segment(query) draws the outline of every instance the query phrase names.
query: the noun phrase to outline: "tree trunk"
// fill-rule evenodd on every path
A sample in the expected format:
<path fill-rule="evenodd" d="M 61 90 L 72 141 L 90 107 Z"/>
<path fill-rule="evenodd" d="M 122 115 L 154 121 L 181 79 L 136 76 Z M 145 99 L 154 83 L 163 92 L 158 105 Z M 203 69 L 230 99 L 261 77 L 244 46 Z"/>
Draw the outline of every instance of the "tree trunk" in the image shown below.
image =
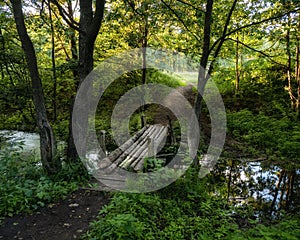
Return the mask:
<path fill-rule="evenodd" d="M 297 99 L 296 104 L 297 118 L 300 122 L 300 69 L 299 54 L 300 48 L 299 43 L 299 39 L 297 39 L 296 52 L 296 61 L 295 72 L 295 76 L 297 84 Z M 300 27 L 300 24 L 299 25 Z"/>
<path fill-rule="evenodd" d="M 199 126 L 200 120 L 200 116 L 202 109 L 202 104 L 203 96 L 206 84 L 208 80 L 208 75 L 206 70 L 208 62 L 210 51 L 211 26 L 212 20 L 213 0 L 207 0 L 205 16 L 204 29 L 204 37 L 202 49 L 202 54 L 200 62 L 199 71 L 198 73 L 197 94 L 194 106 L 195 114 L 197 118 Z M 195 156 L 195 160 L 194 158 L 193 163 L 194 167 L 199 165 L 198 156 Z"/>
<path fill-rule="evenodd" d="M 144 21 L 144 27 L 142 43 L 142 84 L 146 84 L 147 66 L 147 56 L 148 38 L 148 17 L 146 14 Z M 141 127 L 143 128 L 146 124 L 146 120 L 144 115 L 145 109 L 145 104 L 144 95 L 142 95 L 141 98 Z M 142 87 L 144 93 L 144 86 L 143 88 Z"/>
<path fill-rule="evenodd" d="M 52 11 L 50 1 L 48 3 L 49 16 L 51 33 L 51 44 L 52 49 L 51 53 L 52 67 L 53 87 L 53 98 L 52 102 L 53 106 L 53 120 L 56 121 L 57 119 L 57 76 L 56 71 L 55 52 L 55 33 L 53 23 L 52 15 Z"/>
<path fill-rule="evenodd" d="M 94 44 L 97 36 L 100 29 L 103 17 L 104 12 L 105 0 L 96 0 L 96 9 L 93 15 L 93 0 L 80 0 L 79 3 L 80 7 L 79 38 L 79 57 L 78 70 L 79 82 L 77 87 L 79 87 L 86 77 L 93 69 L 93 60 Z M 73 132 L 72 116 L 70 119 L 69 128 L 70 132 L 69 133 L 68 148 L 67 157 L 69 161 L 73 161 L 78 159 L 78 154 L 75 145 L 72 130 Z M 80 135 L 87 136 L 87 131 L 88 117 L 83 114 L 79 120 L 74 124 L 78 126 L 77 131 L 80 131 Z M 86 141 L 81 143 L 81 147 L 83 148 L 81 152 L 85 152 L 86 145 Z M 87 105 L 82 105 L 83 111 L 81 112 L 87 112 L 85 111 L 89 106 Z"/>
<path fill-rule="evenodd" d="M 291 57 L 290 40 L 290 17 L 288 14 L 288 24 L 289 26 L 287 30 L 286 39 L 286 50 L 288 58 L 287 67 L 287 77 L 288 87 L 288 91 L 290 98 L 291 109 L 294 111 L 295 109 L 296 101 L 295 97 L 293 93 L 291 68 L 292 64 L 291 63 L 292 55 Z"/>
<path fill-rule="evenodd" d="M 199 70 L 198 77 L 198 82 L 197 86 L 198 90 L 197 96 L 195 102 L 195 112 L 196 116 L 199 121 L 201 110 L 201 108 L 204 91 L 208 79 L 207 77 L 206 70 L 208 62 L 208 60 L 210 52 L 210 48 L 211 28 L 212 18 L 213 4 L 213 0 L 207 0 L 205 16 L 204 29 L 204 37 L 202 49 L 202 55 L 201 57 Z"/>
<path fill-rule="evenodd" d="M 51 127 L 48 121 L 46 110 L 44 102 L 44 97 L 41 80 L 39 75 L 36 56 L 34 48 L 31 40 L 27 33 L 24 20 L 24 16 L 22 11 L 22 7 L 21 0 L 13 0 L 11 1 L 13 9 L 14 17 L 18 33 L 24 50 L 25 56 L 30 74 L 33 93 L 33 102 L 35 107 L 37 124 L 39 129 L 40 139 L 41 160 L 44 168 L 48 174 L 53 174 L 57 172 L 60 168 L 61 164 L 59 160 L 55 158 L 55 152 L 56 148 L 54 135 Z"/>
<path fill-rule="evenodd" d="M 69 117 L 70 115 L 69 126 L 68 125 L 69 134 L 67 148 L 67 160 L 70 162 L 75 161 L 79 159 L 74 142 L 72 131 L 72 115 L 73 107 L 75 99 L 75 93 L 70 102 L 70 106 L 69 110 L 70 112 Z M 70 40 L 72 61 L 77 62 L 78 60 L 77 41 L 74 29 L 70 29 L 71 33 Z M 74 90 L 75 92 L 79 85 L 79 79 L 78 68 L 74 68 L 72 71 L 75 84 L 76 88 Z M 69 16 L 73 16 L 72 2 L 68 0 L 68 12 Z"/>
<path fill-rule="evenodd" d="M 235 88 L 235 94 L 237 94 L 239 90 L 240 77 L 239 62 L 239 39 L 237 36 L 236 47 L 235 62 L 235 71 L 236 75 Z"/>

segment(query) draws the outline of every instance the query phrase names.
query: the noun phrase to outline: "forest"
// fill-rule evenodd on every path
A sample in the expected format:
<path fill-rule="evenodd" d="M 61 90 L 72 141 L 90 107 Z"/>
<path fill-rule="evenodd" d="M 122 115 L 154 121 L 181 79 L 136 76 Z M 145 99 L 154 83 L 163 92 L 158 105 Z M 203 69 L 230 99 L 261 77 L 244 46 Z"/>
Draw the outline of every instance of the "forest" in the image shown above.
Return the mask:
<path fill-rule="evenodd" d="M 300 239 L 300 2 L 296 0 L 143 0 L 0 0 L 0 239 L 235 239 Z"/>

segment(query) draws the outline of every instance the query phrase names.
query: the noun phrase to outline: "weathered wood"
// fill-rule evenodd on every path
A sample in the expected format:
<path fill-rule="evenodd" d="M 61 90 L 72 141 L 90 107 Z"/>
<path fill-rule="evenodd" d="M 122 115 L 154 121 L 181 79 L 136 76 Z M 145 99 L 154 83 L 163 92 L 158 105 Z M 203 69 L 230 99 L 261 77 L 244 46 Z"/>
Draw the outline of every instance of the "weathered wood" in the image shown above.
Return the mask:
<path fill-rule="evenodd" d="M 148 151 L 148 138 L 150 138 L 150 139 L 156 134 L 158 130 L 156 126 L 157 125 L 151 125 L 151 129 L 147 135 L 142 135 L 140 143 L 134 144 L 134 148 L 124 161 L 120 165 L 120 167 L 122 167 L 126 168 L 132 166 L 131 164 L 135 162 L 136 159 L 140 159 L 144 158 Z M 159 126 L 158 124 L 157 126 Z"/>
<path fill-rule="evenodd" d="M 132 157 L 136 156 L 138 153 L 140 151 L 136 149 L 142 149 L 146 147 L 146 140 L 147 136 L 150 136 L 155 133 L 154 132 L 155 128 L 154 129 L 151 125 L 148 130 L 134 143 L 132 145 L 129 149 L 124 151 L 124 155 L 126 156 L 125 162 L 128 161 L 129 158 Z"/>
<path fill-rule="evenodd" d="M 169 132 L 170 140 L 170 144 L 174 144 L 176 141 L 175 135 L 173 129 L 172 121 L 170 117 L 169 116 L 168 114 L 167 119 L 168 117 L 169 127 Z"/>
<path fill-rule="evenodd" d="M 135 142 L 127 149 L 125 149 L 121 156 L 115 161 L 120 167 L 127 168 L 125 167 L 129 164 L 125 164 L 129 161 L 130 157 L 134 156 L 136 153 L 134 152 L 138 150 L 135 149 L 142 148 L 143 148 L 145 143 L 144 136 L 146 136 L 153 132 L 153 128 L 150 126 L 144 133 L 143 135 L 138 138 L 136 142 Z"/>
<path fill-rule="evenodd" d="M 115 150 L 107 157 L 103 159 L 98 163 L 98 167 L 101 169 L 105 168 L 111 165 L 111 163 L 115 161 L 123 152 L 124 151 L 123 149 L 129 148 L 144 132 L 145 131 L 146 131 L 149 126 L 146 126 L 143 128 L 138 132 L 131 138 L 127 141 L 120 147 Z"/>
<path fill-rule="evenodd" d="M 160 145 L 166 137 L 167 135 L 168 129 L 167 127 L 163 127 L 159 129 L 159 131 L 151 140 L 150 147 L 152 152 L 149 153 L 149 148 L 147 153 L 146 153 L 148 157 L 156 157 L 158 150 L 157 150 Z M 144 159 L 146 156 L 141 157 L 138 162 L 137 160 L 133 167 L 135 171 L 140 171 L 143 169 L 144 163 Z M 151 146 L 152 145 L 153 143 L 153 146 Z"/>
<path fill-rule="evenodd" d="M 157 154 L 158 148 L 162 143 L 166 137 L 168 131 L 168 127 L 158 124 L 154 125 L 147 125 L 134 135 L 120 147 L 113 151 L 110 155 L 103 159 L 98 164 L 99 168 L 104 168 L 109 172 L 113 171 L 117 167 L 126 168 L 124 169 L 131 168 L 137 171 L 142 171 L 144 164 L 144 158 L 154 156 Z"/>
<path fill-rule="evenodd" d="M 101 130 L 100 133 L 100 140 L 99 144 L 100 142 L 100 147 L 101 147 L 105 155 L 106 156 L 107 156 L 106 143 L 105 145 L 106 139 L 105 140 L 106 136 L 106 132 L 105 130 Z"/>

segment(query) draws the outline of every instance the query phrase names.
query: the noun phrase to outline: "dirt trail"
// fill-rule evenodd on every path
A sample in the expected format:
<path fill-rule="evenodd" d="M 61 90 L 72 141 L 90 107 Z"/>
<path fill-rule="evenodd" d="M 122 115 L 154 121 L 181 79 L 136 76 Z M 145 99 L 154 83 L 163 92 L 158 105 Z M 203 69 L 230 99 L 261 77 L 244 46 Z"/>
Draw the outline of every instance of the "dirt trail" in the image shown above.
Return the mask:
<path fill-rule="evenodd" d="M 182 113 L 185 110 L 179 105 L 181 101 L 178 101 L 178 95 L 183 95 L 188 101 L 191 105 L 192 107 L 195 99 L 195 93 L 193 90 L 193 85 L 190 84 L 190 85 L 179 87 L 175 90 L 165 97 L 164 102 L 160 106 L 155 109 L 153 120 L 154 120 L 154 123 L 167 124 L 169 123 L 169 119 L 173 121 L 177 119 L 175 115 L 173 114 L 171 110 L 177 110 L 179 113 L 182 109 Z"/>

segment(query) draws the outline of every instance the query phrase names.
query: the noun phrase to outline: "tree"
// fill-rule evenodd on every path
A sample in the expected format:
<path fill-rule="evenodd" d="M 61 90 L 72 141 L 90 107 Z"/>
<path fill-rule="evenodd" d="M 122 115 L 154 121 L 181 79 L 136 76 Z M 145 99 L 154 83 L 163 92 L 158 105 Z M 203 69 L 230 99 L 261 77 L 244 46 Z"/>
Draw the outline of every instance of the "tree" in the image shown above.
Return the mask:
<path fill-rule="evenodd" d="M 297 20 L 292 18 L 290 13 L 287 18 L 286 35 L 286 44 L 287 66 L 287 89 L 289 94 L 291 105 L 292 111 L 296 111 L 298 119 L 300 120 L 300 72 L 299 51 L 300 47 L 299 42 L 300 37 L 298 31 L 300 24 Z M 295 57 L 293 60 L 293 51 L 293 47 L 295 50 Z M 292 32 L 294 32 L 295 36 L 292 36 Z M 294 17 L 299 18 L 300 15 Z M 293 74 L 293 69 L 295 70 Z M 294 42 L 293 40 L 294 37 Z"/>
<path fill-rule="evenodd" d="M 100 29 L 104 13 L 105 0 L 96 0 L 95 5 L 94 12 L 93 9 L 93 0 L 79 0 L 80 16 L 79 24 L 70 14 L 67 14 L 71 12 L 64 9 L 63 5 L 56 0 L 49 0 L 57 7 L 63 19 L 68 23 L 70 27 L 79 32 L 79 38 L 78 47 L 79 51 L 78 66 L 78 79 L 75 79 L 77 88 L 79 87 L 89 73 L 93 70 L 94 58 L 93 59 L 95 41 Z M 74 100 L 72 100 L 71 106 L 71 110 L 69 126 L 69 135 L 67 155 L 67 160 L 72 161 L 78 159 L 78 154 L 76 149 L 72 132 L 72 112 L 73 104 Z M 82 117 L 77 124 L 83 125 L 78 128 L 79 132 L 85 136 L 86 136 L 87 126 L 87 116 L 82 116 Z M 68 3 L 68 7 L 70 10 L 71 1 L 67 1 Z M 84 110 L 89 106 L 81 106 Z M 82 143 L 82 147 L 85 148 L 86 143 Z"/>
<path fill-rule="evenodd" d="M 22 45 L 30 74 L 33 93 L 33 100 L 35 108 L 37 125 L 39 129 L 40 139 L 41 160 L 44 168 L 48 174 L 54 174 L 60 169 L 61 165 L 59 160 L 55 157 L 56 145 L 54 135 L 51 127 L 48 120 L 45 105 L 43 90 L 37 64 L 37 60 L 34 47 L 30 38 L 27 32 L 24 19 L 21 0 L 11 0 L 12 5 L 14 17 L 17 29 Z"/>
<path fill-rule="evenodd" d="M 190 9 L 190 13 L 194 13 L 197 17 L 196 19 L 189 15 L 190 19 L 186 19 L 182 14 L 183 10 L 177 8 L 168 1 L 162 0 L 162 1 L 177 18 L 181 24 L 183 29 L 189 32 L 200 45 L 201 43 L 201 50 L 200 65 L 198 77 L 198 94 L 194 105 L 196 114 L 199 119 L 201 111 L 202 95 L 210 75 L 212 74 L 219 54 L 225 41 L 233 41 L 241 44 L 240 40 L 232 39 L 231 36 L 240 32 L 245 29 L 248 29 L 260 26 L 264 26 L 266 28 L 271 25 L 272 21 L 285 18 L 288 14 L 298 12 L 299 8 L 296 3 L 293 7 L 287 8 L 279 8 L 279 11 L 273 9 L 274 2 L 270 1 L 251 1 L 245 7 L 244 3 L 237 0 L 229 1 L 221 1 L 217 2 L 213 0 L 207 0 L 203 2 L 187 1 L 178 0 L 177 2 L 183 5 L 180 7 Z M 235 19 L 235 22 L 241 22 L 242 24 L 235 26 L 232 21 L 233 16 L 236 11 L 236 6 L 239 6 L 239 11 L 247 11 L 248 19 Z M 242 46 L 249 47 L 254 51 L 257 50 L 250 46 L 244 45 Z M 195 31 L 195 26 L 199 33 L 198 35 Z M 264 54 L 261 50 L 260 54 Z M 269 57 L 266 53 L 265 56 Z"/>
<path fill-rule="evenodd" d="M 212 20 L 213 6 L 214 0 L 207 0 L 206 5 L 205 17 L 204 24 L 204 33 L 202 49 L 202 53 L 200 63 L 198 78 L 198 82 L 197 86 L 198 90 L 197 96 L 195 102 L 195 112 L 197 117 L 200 118 L 201 111 L 202 97 L 204 93 L 205 87 L 209 78 L 210 74 L 212 73 L 215 61 L 218 56 L 221 49 L 226 39 L 225 37 L 227 33 L 231 18 L 238 0 L 234 0 L 229 11 L 224 25 L 223 26 L 223 31 L 220 38 L 211 46 L 211 36 Z M 209 65 L 209 57 L 214 48 L 216 48 L 214 52 L 212 60 Z"/>

